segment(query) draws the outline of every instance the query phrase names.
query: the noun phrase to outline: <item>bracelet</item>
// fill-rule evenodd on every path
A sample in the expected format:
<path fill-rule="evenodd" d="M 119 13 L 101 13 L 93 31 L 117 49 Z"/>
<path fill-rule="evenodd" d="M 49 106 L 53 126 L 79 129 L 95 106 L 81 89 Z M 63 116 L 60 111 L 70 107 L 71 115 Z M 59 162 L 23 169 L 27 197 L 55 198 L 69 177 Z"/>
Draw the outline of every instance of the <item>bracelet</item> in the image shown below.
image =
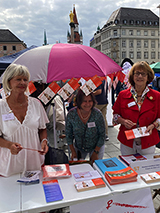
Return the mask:
<path fill-rule="evenodd" d="M 99 154 L 99 151 L 95 150 L 93 151 L 97 154 Z"/>
<path fill-rule="evenodd" d="M 43 143 L 43 141 L 47 141 L 48 144 L 48 142 L 47 138 L 43 138 L 45 139 L 42 139 L 41 143 Z"/>
<path fill-rule="evenodd" d="M 154 125 L 154 128 L 156 128 L 156 126 L 153 122 L 152 124 Z"/>

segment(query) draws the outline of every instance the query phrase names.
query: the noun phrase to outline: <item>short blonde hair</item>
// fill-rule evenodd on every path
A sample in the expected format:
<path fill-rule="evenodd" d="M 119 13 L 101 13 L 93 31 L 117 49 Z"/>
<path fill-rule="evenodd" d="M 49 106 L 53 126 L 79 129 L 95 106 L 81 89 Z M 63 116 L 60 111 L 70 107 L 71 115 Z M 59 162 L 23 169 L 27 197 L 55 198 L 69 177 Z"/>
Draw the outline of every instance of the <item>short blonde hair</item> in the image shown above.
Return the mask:
<path fill-rule="evenodd" d="M 135 83 L 133 79 L 135 70 L 137 69 L 142 70 L 146 73 L 147 73 L 148 77 L 147 84 L 151 83 L 153 81 L 154 77 L 154 72 L 148 64 L 147 62 L 143 61 L 139 62 L 137 62 L 134 64 L 129 72 L 129 77 L 128 79 L 130 84 L 133 86 L 135 85 Z"/>
<path fill-rule="evenodd" d="M 2 83 L 3 85 L 4 92 L 7 93 L 11 91 L 10 85 L 9 82 L 13 77 L 20 76 L 25 76 L 29 82 L 30 76 L 30 74 L 27 67 L 22 65 L 16 64 L 10 64 L 5 71 L 3 75 Z"/>

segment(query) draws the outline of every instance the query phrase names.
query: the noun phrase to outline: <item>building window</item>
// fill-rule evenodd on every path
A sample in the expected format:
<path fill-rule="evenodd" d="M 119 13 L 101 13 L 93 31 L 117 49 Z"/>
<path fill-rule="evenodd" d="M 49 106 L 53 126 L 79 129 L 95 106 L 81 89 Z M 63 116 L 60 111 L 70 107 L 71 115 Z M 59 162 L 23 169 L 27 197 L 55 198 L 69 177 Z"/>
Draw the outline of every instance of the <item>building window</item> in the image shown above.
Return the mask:
<path fill-rule="evenodd" d="M 153 29 L 151 32 L 151 36 L 155 36 L 155 31 Z"/>
<path fill-rule="evenodd" d="M 130 40 L 129 43 L 129 47 L 132 48 L 133 48 L 134 44 L 133 46 L 133 40 Z"/>
<path fill-rule="evenodd" d="M 134 58 L 134 52 L 129 52 L 129 58 L 132 59 Z"/>
<path fill-rule="evenodd" d="M 113 52 L 113 59 L 116 59 L 117 57 L 117 53 L 115 52 Z"/>
<path fill-rule="evenodd" d="M 158 52 L 158 59 L 160 59 L 160 52 Z"/>
<path fill-rule="evenodd" d="M 103 42 L 105 43 L 102 43 L 102 51 L 106 50 L 107 48 L 107 42 Z"/>
<path fill-rule="evenodd" d="M 141 40 L 137 40 L 137 48 L 141 48 Z"/>
<path fill-rule="evenodd" d="M 146 29 L 144 32 L 144 36 L 148 36 L 148 31 Z"/>
<path fill-rule="evenodd" d="M 122 53 L 122 58 L 126 58 L 126 52 L 124 50 Z"/>
<path fill-rule="evenodd" d="M 117 30 L 114 30 L 113 33 L 114 37 L 117 36 Z"/>
<path fill-rule="evenodd" d="M 155 59 L 155 52 L 151 52 L 151 59 Z"/>
<path fill-rule="evenodd" d="M 145 25 L 146 23 L 146 21 L 142 21 L 142 24 Z"/>
<path fill-rule="evenodd" d="M 137 36 L 140 36 L 141 35 L 141 31 L 139 30 L 137 30 Z"/>
<path fill-rule="evenodd" d="M 144 43 L 144 48 L 148 48 L 148 41 L 145 40 Z"/>
<path fill-rule="evenodd" d="M 122 29 L 122 35 L 126 35 L 126 30 L 124 29 Z"/>
<path fill-rule="evenodd" d="M 137 52 L 137 59 L 141 59 L 141 52 Z"/>
<path fill-rule="evenodd" d="M 155 41 L 151 41 L 151 48 L 155 48 Z"/>
<path fill-rule="evenodd" d="M 116 18 L 115 23 L 116 24 L 118 24 L 118 20 Z"/>
<path fill-rule="evenodd" d="M 129 30 L 129 35 L 133 35 L 133 30 Z"/>
<path fill-rule="evenodd" d="M 156 20 L 154 23 L 155 26 L 158 26 L 158 22 Z"/>
<path fill-rule="evenodd" d="M 130 20 L 130 24 L 133 25 L 134 23 L 134 21 L 132 20 Z"/>
<path fill-rule="evenodd" d="M 12 50 L 15 51 L 16 51 L 16 46 L 12 46 Z"/>
<path fill-rule="evenodd" d="M 151 26 L 152 25 L 152 21 L 150 21 L 147 23 Z"/>
<path fill-rule="evenodd" d="M 97 39 L 96 37 L 96 44 L 100 42 L 101 42 L 101 38 L 100 35 Z"/>
<path fill-rule="evenodd" d="M 7 51 L 7 46 L 3 46 L 3 51 Z"/>
<path fill-rule="evenodd" d="M 116 47 L 116 43 L 117 45 L 116 41 L 113 41 L 113 47 Z"/>
<path fill-rule="evenodd" d="M 126 40 L 122 40 L 122 47 L 126 47 Z"/>
<path fill-rule="evenodd" d="M 126 24 L 127 24 L 127 20 L 123 20 L 123 23 Z"/>
<path fill-rule="evenodd" d="M 137 19 L 136 24 L 139 25 L 140 23 L 139 19 L 138 21 Z"/>
<path fill-rule="evenodd" d="M 144 59 L 148 59 L 148 52 L 144 52 Z"/>

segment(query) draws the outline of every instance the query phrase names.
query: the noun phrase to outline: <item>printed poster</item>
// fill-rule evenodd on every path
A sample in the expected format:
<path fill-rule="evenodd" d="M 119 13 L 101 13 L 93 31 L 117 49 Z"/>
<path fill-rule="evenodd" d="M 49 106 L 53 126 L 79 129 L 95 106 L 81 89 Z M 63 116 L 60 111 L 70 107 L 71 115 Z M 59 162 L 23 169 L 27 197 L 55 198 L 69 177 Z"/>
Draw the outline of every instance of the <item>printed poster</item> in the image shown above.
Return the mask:
<path fill-rule="evenodd" d="M 60 87 L 56 82 L 52 82 L 38 97 L 45 105 L 54 97 L 60 88 Z"/>
<path fill-rule="evenodd" d="M 78 83 L 79 79 L 73 78 L 69 81 L 69 82 L 64 85 L 58 92 L 58 94 L 62 97 L 64 101 L 68 99 L 71 95 L 80 85 Z"/>
<path fill-rule="evenodd" d="M 97 76 L 96 74 L 95 76 L 94 76 L 90 79 L 82 86 L 80 88 L 85 94 L 87 96 L 92 92 L 101 84 L 102 84 L 102 78 Z"/>

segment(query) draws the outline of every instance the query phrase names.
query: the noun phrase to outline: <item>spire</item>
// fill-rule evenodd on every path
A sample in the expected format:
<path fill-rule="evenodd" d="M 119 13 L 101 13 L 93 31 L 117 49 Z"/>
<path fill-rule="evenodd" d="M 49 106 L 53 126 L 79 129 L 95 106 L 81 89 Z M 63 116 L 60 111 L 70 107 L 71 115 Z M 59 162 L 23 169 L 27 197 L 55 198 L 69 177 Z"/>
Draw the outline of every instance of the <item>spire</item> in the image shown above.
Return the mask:
<path fill-rule="evenodd" d="M 73 11 L 74 17 L 73 18 L 74 24 L 80 25 L 79 24 L 77 18 L 75 7 L 75 3 L 73 6 Z"/>
<path fill-rule="evenodd" d="M 82 30 L 80 30 L 80 34 L 81 38 L 83 35 L 82 34 Z"/>
<path fill-rule="evenodd" d="M 101 30 L 100 29 L 99 25 L 98 24 L 97 31 Z"/>
<path fill-rule="evenodd" d="M 47 45 L 47 39 L 46 34 L 46 30 L 44 30 L 44 44 L 42 45 Z"/>
<path fill-rule="evenodd" d="M 70 37 L 71 36 L 69 31 L 68 29 L 67 36 L 68 37 Z"/>

